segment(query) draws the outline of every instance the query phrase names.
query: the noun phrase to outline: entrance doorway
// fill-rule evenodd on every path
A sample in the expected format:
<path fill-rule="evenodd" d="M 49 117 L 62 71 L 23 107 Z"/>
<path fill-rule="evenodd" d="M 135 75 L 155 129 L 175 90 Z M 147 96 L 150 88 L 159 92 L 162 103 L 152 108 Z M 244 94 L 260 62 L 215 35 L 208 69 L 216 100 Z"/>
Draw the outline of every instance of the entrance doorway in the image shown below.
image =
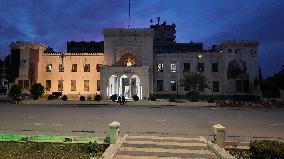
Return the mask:
<path fill-rule="evenodd" d="M 131 76 L 132 77 L 125 75 L 118 76 L 116 75 L 111 75 L 109 79 L 108 90 L 107 92 L 108 96 L 114 95 L 115 94 L 119 96 L 123 96 L 127 99 L 132 99 L 134 95 L 136 95 L 140 98 L 138 99 L 142 99 L 142 88 L 139 76 L 135 75 Z"/>

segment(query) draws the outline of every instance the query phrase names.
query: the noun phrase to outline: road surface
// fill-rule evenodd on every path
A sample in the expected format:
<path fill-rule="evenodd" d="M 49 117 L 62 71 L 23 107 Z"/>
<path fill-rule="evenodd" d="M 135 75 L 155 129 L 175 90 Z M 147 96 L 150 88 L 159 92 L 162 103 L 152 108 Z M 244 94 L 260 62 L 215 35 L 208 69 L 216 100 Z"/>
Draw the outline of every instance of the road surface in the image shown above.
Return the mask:
<path fill-rule="evenodd" d="M 90 133 L 100 136 L 105 136 L 108 131 L 108 124 L 115 120 L 121 123 L 120 131 L 121 135 L 127 133 L 132 134 L 155 135 L 182 136 L 201 136 L 210 137 L 211 133 L 211 128 L 214 123 L 220 123 L 226 127 L 226 136 L 232 138 L 253 139 L 270 138 L 284 141 L 284 108 L 225 108 L 195 107 L 157 106 L 108 106 L 80 105 L 75 107 L 74 105 L 22 105 L 0 104 L 0 133 L 11 133 L 18 132 L 32 134 L 32 133 L 51 134 L 60 134 L 64 135 L 71 134 L 86 134 Z"/>

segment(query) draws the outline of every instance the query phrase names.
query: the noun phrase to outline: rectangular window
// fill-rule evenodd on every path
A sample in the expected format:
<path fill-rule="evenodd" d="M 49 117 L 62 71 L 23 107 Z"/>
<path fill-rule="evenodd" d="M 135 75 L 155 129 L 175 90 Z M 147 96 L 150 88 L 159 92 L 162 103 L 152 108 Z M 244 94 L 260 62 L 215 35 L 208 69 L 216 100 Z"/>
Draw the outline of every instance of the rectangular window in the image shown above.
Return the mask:
<path fill-rule="evenodd" d="M 50 91 L 51 87 L 51 80 L 46 80 L 46 91 Z"/>
<path fill-rule="evenodd" d="M 63 91 L 63 80 L 58 80 L 58 91 Z"/>
<path fill-rule="evenodd" d="M 84 72 L 90 72 L 90 64 L 85 64 L 84 67 Z"/>
<path fill-rule="evenodd" d="M 97 64 L 96 67 L 97 72 L 100 72 L 100 64 Z"/>
<path fill-rule="evenodd" d="M 184 72 L 189 72 L 190 70 L 190 63 L 184 63 L 184 67 L 183 72 L 186 73 Z"/>
<path fill-rule="evenodd" d="M 172 80 L 170 81 L 171 85 L 171 91 L 176 91 L 176 80 Z"/>
<path fill-rule="evenodd" d="M 200 72 L 204 72 L 204 63 L 198 63 L 198 71 Z"/>
<path fill-rule="evenodd" d="M 97 80 L 97 91 L 100 91 L 100 80 Z"/>
<path fill-rule="evenodd" d="M 157 91 L 163 91 L 163 80 L 157 80 Z"/>
<path fill-rule="evenodd" d="M 236 89 L 238 92 L 242 92 L 242 80 L 236 80 Z"/>
<path fill-rule="evenodd" d="M 241 49 L 235 49 L 235 53 L 241 53 Z"/>
<path fill-rule="evenodd" d="M 59 72 L 64 72 L 64 68 L 63 64 L 59 64 Z"/>
<path fill-rule="evenodd" d="M 46 72 L 51 72 L 52 70 L 52 64 L 47 64 L 46 68 Z"/>
<path fill-rule="evenodd" d="M 18 85 L 20 89 L 23 89 L 23 80 L 18 80 Z"/>
<path fill-rule="evenodd" d="M 228 53 L 232 53 L 232 49 L 228 49 Z"/>
<path fill-rule="evenodd" d="M 249 91 L 249 80 L 243 80 L 243 91 L 246 93 L 250 92 Z"/>
<path fill-rule="evenodd" d="M 218 72 L 218 63 L 212 63 L 212 72 Z"/>
<path fill-rule="evenodd" d="M 171 64 L 171 72 L 176 72 L 176 64 Z"/>
<path fill-rule="evenodd" d="M 72 64 L 71 72 L 72 71 L 73 72 L 77 72 L 77 64 Z"/>
<path fill-rule="evenodd" d="M 89 80 L 84 80 L 84 91 L 89 91 Z"/>
<path fill-rule="evenodd" d="M 219 81 L 213 81 L 213 92 L 219 92 Z"/>
<path fill-rule="evenodd" d="M 71 80 L 71 91 L 76 91 L 76 80 Z"/>
<path fill-rule="evenodd" d="M 163 72 L 163 68 L 164 70 L 163 65 L 164 64 L 157 64 L 157 71 L 159 72 Z"/>
<path fill-rule="evenodd" d="M 25 89 L 29 89 L 29 80 L 24 80 L 24 87 Z"/>

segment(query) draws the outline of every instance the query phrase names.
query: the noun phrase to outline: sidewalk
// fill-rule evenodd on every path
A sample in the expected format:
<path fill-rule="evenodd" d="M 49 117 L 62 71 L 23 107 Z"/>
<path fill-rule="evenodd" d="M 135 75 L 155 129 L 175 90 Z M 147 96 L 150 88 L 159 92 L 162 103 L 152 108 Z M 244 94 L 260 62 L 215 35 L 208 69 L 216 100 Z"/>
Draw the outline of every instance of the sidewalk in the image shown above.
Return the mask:
<path fill-rule="evenodd" d="M 166 100 L 152 101 L 147 101 L 142 100 L 138 101 L 127 101 L 125 104 L 125 106 L 174 106 L 193 107 L 215 107 L 216 105 L 216 103 L 201 102 L 194 102 L 186 101 L 186 100 L 174 102 L 170 102 Z M 23 99 L 22 104 L 48 104 L 52 105 L 57 104 L 76 105 L 80 106 L 81 105 L 107 105 L 105 106 L 120 105 L 116 102 L 108 101 L 88 101 L 70 100 L 66 101 L 58 100 L 51 100 L 42 99 L 38 100 L 24 100 Z"/>

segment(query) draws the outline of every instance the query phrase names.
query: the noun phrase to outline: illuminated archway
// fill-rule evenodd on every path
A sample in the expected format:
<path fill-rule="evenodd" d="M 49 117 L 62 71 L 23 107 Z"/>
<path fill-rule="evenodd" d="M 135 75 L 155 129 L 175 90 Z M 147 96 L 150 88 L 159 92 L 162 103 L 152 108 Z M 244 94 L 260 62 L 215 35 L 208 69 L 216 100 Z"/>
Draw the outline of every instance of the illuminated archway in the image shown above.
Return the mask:
<path fill-rule="evenodd" d="M 133 54 L 127 53 L 123 55 L 120 59 L 120 62 L 119 60 L 120 65 L 125 66 L 137 66 L 138 62 L 136 58 Z"/>

